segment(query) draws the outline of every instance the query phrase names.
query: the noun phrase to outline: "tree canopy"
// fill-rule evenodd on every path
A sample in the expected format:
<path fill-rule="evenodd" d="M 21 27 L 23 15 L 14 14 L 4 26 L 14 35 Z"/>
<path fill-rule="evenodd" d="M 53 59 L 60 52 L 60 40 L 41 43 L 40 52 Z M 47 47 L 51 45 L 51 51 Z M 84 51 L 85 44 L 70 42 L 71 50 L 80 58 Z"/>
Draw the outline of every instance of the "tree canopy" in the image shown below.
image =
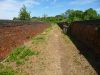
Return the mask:
<path fill-rule="evenodd" d="M 20 10 L 18 17 L 14 17 L 13 20 L 30 20 L 31 18 L 30 14 L 27 10 L 26 6 L 24 4 L 23 6 Z"/>
<path fill-rule="evenodd" d="M 68 22 L 78 21 L 83 20 L 91 20 L 100 18 L 99 14 L 96 12 L 97 11 L 91 8 L 88 9 L 84 11 L 78 10 L 71 10 L 69 9 L 64 13 L 66 17 Z"/>
<path fill-rule="evenodd" d="M 98 15 L 96 11 L 97 10 L 95 10 L 91 8 L 89 9 L 88 9 L 84 12 L 83 17 L 84 15 L 84 20 L 87 20 L 96 19 Z"/>
<path fill-rule="evenodd" d="M 19 19 L 22 20 L 30 20 L 30 14 L 27 10 L 25 5 L 23 5 L 23 6 L 20 10 L 19 15 Z"/>
<path fill-rule="evenodd" d="M 100 14 L 97 13 L 97 11 L 91 8 L 88 9 L 84 11 L 78 10 L 73 10 L 69 9 L 67 10 L 63 13 L 59 15 L 53 16 L 48 16 L 45 14 L 41 17 L 35 17 L 35 16 L 31 18 L 30 15 L 30 14 L 27 10 L 25 5 L 23 5 L 23 6 L 20 10 L 18 18 L 14 17 L 13 20 L 27 20 L 38 21 L 51 22 L 57 23 L 58 22 L 66 21 L 70 23 L 74 21 L 88 20 L 99 19 L 100 19 Z"/>

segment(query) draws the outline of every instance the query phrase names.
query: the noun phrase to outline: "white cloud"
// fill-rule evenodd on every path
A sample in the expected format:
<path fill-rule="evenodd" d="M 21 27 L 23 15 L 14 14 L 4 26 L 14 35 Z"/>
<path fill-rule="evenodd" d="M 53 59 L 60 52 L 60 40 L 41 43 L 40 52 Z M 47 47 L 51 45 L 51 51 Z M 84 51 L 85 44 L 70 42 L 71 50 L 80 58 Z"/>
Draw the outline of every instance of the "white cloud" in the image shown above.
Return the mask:
<path fill-rule="evenodd" d="M 68 4 L 73 5 L 81 5 L 93 3 L 98 0 L 74 0 L 72 1 Z"/>
<path fill-rule="evenodd" d="M 35 5 L 40 5 L 38 4 L 40 3 L 35 0 L 25 0 L 21 1 L 21 0 L 20 1 L 16 0 L 3 0 L 5 1 L 0 1 L 0 19 L 12 19 L 13 17 L 18 15 L 19 10 L 22 6 L 24 4 L 28 7 Z"/>

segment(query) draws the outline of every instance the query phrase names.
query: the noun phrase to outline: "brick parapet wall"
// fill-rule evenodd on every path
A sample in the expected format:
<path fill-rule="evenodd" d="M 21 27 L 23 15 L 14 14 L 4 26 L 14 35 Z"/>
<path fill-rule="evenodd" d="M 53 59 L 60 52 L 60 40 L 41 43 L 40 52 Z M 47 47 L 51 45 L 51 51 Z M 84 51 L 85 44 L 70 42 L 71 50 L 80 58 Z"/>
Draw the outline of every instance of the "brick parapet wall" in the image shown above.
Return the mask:
<path fill-rule="evenodd" d="M 93 49 L 93 53 L 94 52 L 96 56 L 100 56 L 100 19 L 96 20 L 92 20 L 84 21 L 77 21 L 72 23 L 71 26 L 71 34 L 75 37 L 80 41 L 92 49 Z"/>
<path fill-rule="evenodd" d="M 27 22 L 23 21 L 16 21 L 4 20 L 0 20 L 0 59 L 2 59 L 8 55 L 11 51 L 12 49 L 13 51 L 13 48 L 17 47 L 25 42 L 35 35 L 40 34 L 38 33 L 44 32 L 42 31 L 49 27 L 50 24 L 42 22 L 35 22 L 25 21 Z"/>

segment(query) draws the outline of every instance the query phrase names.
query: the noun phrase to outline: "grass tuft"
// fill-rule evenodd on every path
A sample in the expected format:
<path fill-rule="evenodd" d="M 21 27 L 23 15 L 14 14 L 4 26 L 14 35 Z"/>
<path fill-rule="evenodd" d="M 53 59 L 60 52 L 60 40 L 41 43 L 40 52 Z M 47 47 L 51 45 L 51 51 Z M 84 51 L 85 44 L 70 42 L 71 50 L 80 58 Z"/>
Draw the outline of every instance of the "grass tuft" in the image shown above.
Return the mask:
<path fill-rule="evenodd" d="M 25 64 L 25 61 L 23 60 L 18 60 L 17 59 L 16 64 L 19 65 Z"/>
<path fill-rule="evenodd" d="M 13 63 L 14 61 L 18 64 L 20 64 L 24 62 L 23 60 L 27 57 L 30 56 L 34 55 L 38 55 L 40 53 L 37 51 L 33 51 L 29 48 L 25 46 L 21 46 L 23 47 L 16 48 L 13 53 L 12 52 L 6 60 L 8 62 L 12 61 Z"/>
<path fill-rule="evenodd" d="M 52 30 L 52 26 L 49 27 L 49 28 L 44 31 L 44 32 L 40 34 L 35 37 L 32 38 L 32 44 L 36 44 L 40 42 L 44 42 L 48 37 L 48 33 Z"/>
<path fill-rule="evenodd" d="M 2 67 L 4 66 L 0 67 L 0 75 L 14 75 L 14 71 L 13 68 L 9 67 Z"/>
<path fill-rule="evenodd" d="M 37 35 L 37 36 L 32 38 L 32 43 L 34 44 L 35 42 L 35 44 L 45 40 L 45 38 L 46 40 L 45 35 L 41 34 L 42 35 Z"/>

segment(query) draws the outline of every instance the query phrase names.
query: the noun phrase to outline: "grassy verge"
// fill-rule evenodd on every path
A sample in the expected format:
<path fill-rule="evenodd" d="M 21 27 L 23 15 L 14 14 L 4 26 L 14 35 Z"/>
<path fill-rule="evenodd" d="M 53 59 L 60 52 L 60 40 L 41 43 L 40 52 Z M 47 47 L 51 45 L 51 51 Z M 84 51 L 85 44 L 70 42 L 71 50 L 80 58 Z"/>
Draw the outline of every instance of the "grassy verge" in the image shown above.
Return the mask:
<path fill-rule="evenodd" d="M 5 61 L 8 62 L 17 62 L 15 63 L 20 64 L 20 63 L 25 61 L 23 60 L 27 57 L 34 55 L 35 56 L 39 54 L 39 52 L 34 50 L 31 50 L 29 47 L 25 46 L 20 46 L 22 47 L 15 48 L 12 53 L 8 56 L 8 59 L 7 57 Z M 32 44 L 36 44 L 37 46 L 37 43 L 44 42 L 44 40 L 46 40 L 48 35 L 47 35 L 50 30 L 52 30 L 52 26 L 51 26 L 42 33 L 34 37 L 32 37 Z"/>
<path fill-rule="evenodd" d="M 48 37 L 48 33 L 52 30 L 52 26 L 55 24 L 52 24 L 51 26 L 42 33 L 32 38 L 32 44 L 37 44 L 41 42 L 44 42 Z"/>
<path fill-rule="evenodd" d="M 34 50 L 26 45 L 22 45 L 24 46 L 21 46 L 17 48 L 15 48 L 11 54 L 3 61 L 0 63 L 0 75 L 17 75 L 15 74 L 21 75 L 25 75 L 21 73 L 23 72 L 20 73 L 22 74 L 19 74 L 19 68 L 18 70 L 14 70 L 12 65 L 12 67 L 9 67 L 8 63 L 9 64 L 13 62 L 15 62 L 17 66 L 15 67 L 20 67 L 20 65 L 27 64 L 26 61 L 28 61 L 29 57 L 32 56 L 37 56 L 41 53 L 37 51 L 39 50 Z M 36 45 L 38 48 L 38 43 L 41 43 L 45 41 L 48 37 L 48 33 L 52 30 L 52 26 L 51 26 L 42 33 L 32 38 L 32 44 L 35 44 L 32 46 Z"/>
<path fill-rule="evenodd" d="M 0 64 L 0 75 L 14 75 L 14 71 L 12 67 L 6 67 L 2 64 Z"/>
<path fill-rule="evenodd" d="M 16 64 L 23 64 L 26 57 L 28 57 L 34 55 L 38 55 L 40 53 L 38 51 L 34 51 L 29 48 L 25 46 L 24 46 L 14 49 L 14 51 L 10 54 L 6 60 L 6 62 L 16 62 Z"/>
<path fill-rule="evenodd" d="M 10 65 L 6 66 L 0 63 L 0 75 L 29 75 L 26 73 L 21 71 L 21 72 L 18 70 L 14 70 L 12 67 L 8 66 Z"/>

